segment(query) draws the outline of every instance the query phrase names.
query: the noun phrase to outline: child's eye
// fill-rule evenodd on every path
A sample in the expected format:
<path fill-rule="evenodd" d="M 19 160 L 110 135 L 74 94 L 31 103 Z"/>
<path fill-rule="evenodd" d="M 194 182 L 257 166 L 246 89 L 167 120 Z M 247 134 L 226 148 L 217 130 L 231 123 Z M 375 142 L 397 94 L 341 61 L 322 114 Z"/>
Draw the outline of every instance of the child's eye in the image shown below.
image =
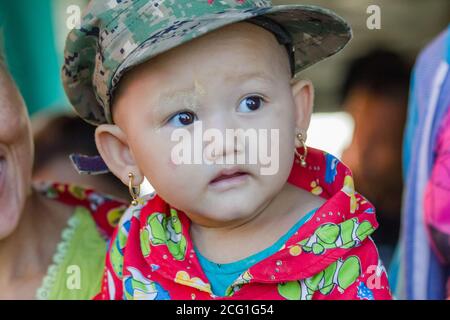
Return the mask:
<path fill-rule="evenodd" d="M 176 114 L 171 117 L 168 121 L 168 123 L 176 127 L 188 126 L 189 125 L 193 123 L 197 118 L 195 114 L 191 112 L 187 111 L 183 111 Z"/>
<path fill-rule="evenodd" d="M 258 110 L 261 107 L 264 100 L 262 97 L 258 96 L 251 96 L 244 98 L 240 103 L 238 109 L 239 112 L 250 112 Z"/>

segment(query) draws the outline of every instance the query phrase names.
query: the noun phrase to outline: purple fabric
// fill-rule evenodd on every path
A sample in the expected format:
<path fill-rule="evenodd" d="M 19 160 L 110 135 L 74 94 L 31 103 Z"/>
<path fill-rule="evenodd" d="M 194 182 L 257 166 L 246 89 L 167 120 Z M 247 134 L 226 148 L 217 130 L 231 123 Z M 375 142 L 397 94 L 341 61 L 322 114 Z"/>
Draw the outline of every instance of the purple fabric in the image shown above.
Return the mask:
<path fill-rule="evenodd" d="M 110 172 L 108 168 L 103 160 L 100 156 L 89 156 L 78 154 L 71 154 L 70 157 L 72 163 L 79 174 L 87 174 L 91 175 L 102 174 Z"/>
<path fill-rule="evenodd" d="M 441 123 L 450 105 L 450 82 L 448 70 L 447 52 L 450 36 L 448 28 L 436 38 L 421 54 L 416 64 L 413 77 L 408 118 L 405 134 L 404 160 L 405 188 L 402 213 L 402 232 L 400 242 L 400 264 L 396 294 L 399 299 L 445 299 L 445 285 L 447 269 L 439 263 L 438 258 L 431 249 L 424 220 L 424 189 L 430 177 L 435 159 L 436 138 L 439 133 Z"/>

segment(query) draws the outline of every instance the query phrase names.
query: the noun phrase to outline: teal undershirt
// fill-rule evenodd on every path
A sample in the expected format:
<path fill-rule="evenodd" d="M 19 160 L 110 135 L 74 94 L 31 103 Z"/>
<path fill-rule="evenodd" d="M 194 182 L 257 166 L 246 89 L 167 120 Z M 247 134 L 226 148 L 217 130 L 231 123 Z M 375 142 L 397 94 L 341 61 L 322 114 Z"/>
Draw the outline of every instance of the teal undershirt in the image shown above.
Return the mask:
<path fill-rule="evenodd" d="M 226 291 L 231 284 L 244 272 L 248 270 L 252 266 L 277 252 L 294 233 L 306 222 L 313 216 L 317 209 L 317 208 L 311 211 L 300 219 L 296 224 L 292 226 L 286 234 L 282 236 L 279 240 L 269 247 L 259 252 L 248 257 L 232 263 L 220 264 L 215 263 L 202 256 L 198 250 L 194 247 L 196 253 L 200 264 L 211 285 L 212 291 L 216 296 L 225 296 Z"/>

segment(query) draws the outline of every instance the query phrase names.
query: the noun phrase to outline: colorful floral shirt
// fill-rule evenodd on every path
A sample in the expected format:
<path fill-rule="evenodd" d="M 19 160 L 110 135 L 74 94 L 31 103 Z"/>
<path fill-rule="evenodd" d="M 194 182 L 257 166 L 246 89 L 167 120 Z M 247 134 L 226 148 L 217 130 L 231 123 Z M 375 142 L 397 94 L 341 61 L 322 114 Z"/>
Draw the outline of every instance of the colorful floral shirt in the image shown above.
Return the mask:
<path fill-rule="evenodd" d="M 370 236 L 378 226 L 374 208 L 364 197 L 354 191 L 351 171 L 335 157 L 322 151 L 311 148 L 307 158 L 308 165 L 305 169 L 295 162 L 287 182 L 328 200 L 285 243 L 279 251 L 252 266 L 238 277 L 228 288 L 224 297 L 215 296 L 196 255 L 189 232 L 190 221 L 185 213 L 172 207 L 156 194 L 140 200 L 140 204 L 127 210 L 114 233 L 107 256 L 102 289 L 95 299 L 152 299 L 156 300 L 177 299 L 257 299 L 266 300 L 287 299 L 291 300 L 308 299 L 357 299 L 366 300 L 391 298 L 386 273 L 375 245 Z"/>
<path fill-rule="evenodd" d="M 100 290 L 108 239 L 110 238 L 119 220 L 126 208 L 125 203 L 107 196 L 79 186 L 54 183 L 40 183 L 33 186 L 37 191 L 48 198 L 65 204 L 73 208 L 73 213 L 67 222 L 67 226 L 63 231 L 51 264 L 48 269 L 40 287 L 36 293 L 36 298 L 40 300 L 85 300 L 92 299 Z"/>

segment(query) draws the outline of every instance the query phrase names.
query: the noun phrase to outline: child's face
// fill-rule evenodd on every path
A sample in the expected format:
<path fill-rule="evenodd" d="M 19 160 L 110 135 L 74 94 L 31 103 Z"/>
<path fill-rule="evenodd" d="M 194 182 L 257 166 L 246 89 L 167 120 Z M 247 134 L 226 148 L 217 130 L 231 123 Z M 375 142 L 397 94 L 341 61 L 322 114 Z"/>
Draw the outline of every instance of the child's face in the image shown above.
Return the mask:
<path fill-rule="evenodd" d="M 296 132 L 305 132 L 309 123 L 312 104 L 312 85 L 305 81 L 292 86 L 287 52 L 268 31 L 248 23 L 238 23 L 213 32 L 163 54 L 132 70 L 123 78 L 115 99 L 113 113 L 115 125 L 102 125 L 97 129 L 96 136 L 100 152 L 110 168 L 124 183 L 128 183 L 128 172 L 133 172 L 139 182 L 143 176 L 147 177 L 159 196 L 175 207 L 185 212 L 194 222 L 207 226 L 231 225 L 251 218 L 267 205 L 286 183 L 293 163 Z M 194 125 L 201 123 L 203 133 L 209 129 L 217 129 L 225 139 L 225 129 L 257 130 L 266 129 L 269 137 L 263 141 L 269 144 L 264 154 L 271 157 L 273 173 L 267 175 L 261 174 L 262 164 L 258 156 L 256 163 L 230 164 L 175 164 L 172 154 L 174 149 L 181 141 L 171 139 L 173 132 L 182 128 L 194 135 Z M 244 142 L 241 136 L 236 145 L 224 142 L 224 146 L 218 152 L 205 158 L 211 161 L 224 160 L 238 152 L 249 151 L 248 139 Z M 236 168 L 246 174 L 237 179 L 212 183 L 221 170 L 226 168 Z M 277 130 L 279 136 L 270 141 L 271 129 Z M 273 149 L 276 154 L 269 155 L 274 144 L 280 149 Z M 203 140 L 203 148 L 212 143 Z"/>

